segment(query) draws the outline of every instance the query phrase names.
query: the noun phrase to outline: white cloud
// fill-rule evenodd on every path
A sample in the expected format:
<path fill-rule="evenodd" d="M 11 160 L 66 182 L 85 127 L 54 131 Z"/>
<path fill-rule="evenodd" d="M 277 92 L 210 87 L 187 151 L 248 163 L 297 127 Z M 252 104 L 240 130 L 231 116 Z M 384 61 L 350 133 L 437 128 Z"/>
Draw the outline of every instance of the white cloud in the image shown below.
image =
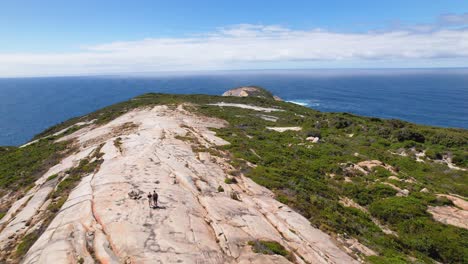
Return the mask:
<path fill-rule="evenodd" d="M 456 14 L 450 13 L 452 14 L 445 14 L 440 16 L 439 19 L 439 24 L 444 25 L 463 26 L 468 25 L 468 13 L 460 14 Z"/>
<path fill-rule="evenodd" d="M 308 31 L 291 29 L 275 25 L 268 26 L 243 24 L 219 29 L 213 32 L 183 38 L 151 38 L 135 41 L 106 43 L 99 45 L 82 48 L 78 53 L 30 53 L 0 54 L 0 76 L 95 74 L 175 70 L 200 70 L 254 68 L 270 67 L 277 68 L 294 67 L 300 65 L 319 67 L 325 65 L 349 65 L 357 67 L 370 64 L 385 68 L 388 64 L 405 66 L 410 65 L 430 66 L 435 61 L 440 60 L 459 61 L 468 59 L 468 30 L 442 29 L 430 31 L 418 32 L 407 30 L 398 30 L 389 32 L 341 33 L 317 29 Z M 419 61 L 423 64 L 410 64 Z"/>

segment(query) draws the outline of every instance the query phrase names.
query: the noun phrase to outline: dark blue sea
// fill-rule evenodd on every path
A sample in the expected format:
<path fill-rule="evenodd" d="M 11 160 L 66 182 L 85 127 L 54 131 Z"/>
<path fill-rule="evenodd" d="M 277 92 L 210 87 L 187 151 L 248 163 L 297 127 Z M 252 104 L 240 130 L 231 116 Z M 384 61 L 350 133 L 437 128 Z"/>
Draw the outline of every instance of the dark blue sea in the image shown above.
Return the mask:
<path fill-rule="evenodd" d="M 242 71 L 199 73 L 169 73 L 165 74 L 120 76 L 13 78 L 0 79 L 0 145 L 20 145 L 31 139 L 34 135 L 55 124 L 73 117 L 83 115 L 108 105 L 125 100 L 147 92 L 180 93 L 188 94 L 197 93 L 218 95 L 228 89 L 245 85 L 261 85 L 287 101 L 293 101 L 321 111 L 354 113 L 360 115 L 401 119 L 421 124 L 448 127 L 468 128 L 468 69 L 433 69 L 429 70 L 308 70 Z"/>

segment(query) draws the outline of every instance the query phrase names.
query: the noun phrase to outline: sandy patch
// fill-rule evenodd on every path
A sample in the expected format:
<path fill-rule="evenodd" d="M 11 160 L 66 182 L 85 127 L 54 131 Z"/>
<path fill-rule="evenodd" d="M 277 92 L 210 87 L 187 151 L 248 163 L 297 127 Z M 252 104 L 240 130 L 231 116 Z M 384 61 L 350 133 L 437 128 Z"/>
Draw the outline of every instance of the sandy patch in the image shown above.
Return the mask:
<path fill-rule="evenodd" d="M 224 107 L 235 107 L 240 108 L 253 110 L 258 111 L 267 112 L 284 111 L 284 110 L 276 108 L 268 108 L 250 105 L 244 104 L 229 103 L 219 102 L 221 103 L 209 104 L 210 105 Z"/>
<path fill-rule="evenodd" d="M 266 127 L 267 129 L 279 132 L 292 131 L 299 131 L 303 129 L 300 127 Z"/>

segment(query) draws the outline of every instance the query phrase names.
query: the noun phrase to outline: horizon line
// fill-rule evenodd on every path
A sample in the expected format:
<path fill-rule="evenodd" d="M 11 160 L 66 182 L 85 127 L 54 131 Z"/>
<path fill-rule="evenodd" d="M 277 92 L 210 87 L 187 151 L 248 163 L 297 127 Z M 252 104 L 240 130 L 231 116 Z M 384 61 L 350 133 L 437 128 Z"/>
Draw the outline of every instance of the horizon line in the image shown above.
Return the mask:
<path fill-rule="evenodd" d="M 444 71 L 449 70 L 468 70 L 468 66 L 462 67 L 393 67 L 371 68 L 286 68 L 270 69 L 266 68 L 260 69 L 230 69 L 208 70 L 194 70 L 180 71 L 174 70 L 162 71 L 132 72 L 110 73 L 83 74 L 53 75 L 55 74 L 47 75 L 35 75 L 13 76 L 0 76 L 0 79 L 23 79 L 46 78 L 58 78 L 81 77 L 154 77 L 184 75 L 203 75 L 217 73 L 249 72 L 259 72 L 298 71 L 345 71 L 350 73 L 353 71 L 383 71 L 387 70 L 398 71 L 429 71 L 440 70 Z"/>

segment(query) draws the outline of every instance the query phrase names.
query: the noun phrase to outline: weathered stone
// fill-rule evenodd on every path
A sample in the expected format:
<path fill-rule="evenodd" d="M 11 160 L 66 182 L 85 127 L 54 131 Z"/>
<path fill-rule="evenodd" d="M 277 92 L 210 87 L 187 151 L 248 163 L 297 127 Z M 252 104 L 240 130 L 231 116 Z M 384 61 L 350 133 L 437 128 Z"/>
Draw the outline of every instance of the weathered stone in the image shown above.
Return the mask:
<path fill-rule="evenodd" d="M 306 140 L 311 142 L 314 143 L 318 143 L 320 138 L 318 137 L 307 137 Z"/>
<path fill-rule="evenodd" d="M 210 104 L 211 105 L 223 107 L 235 107 L 240 108 L 247 109 L 264 112 L 271 112 L 280 111 L 284 111 L 284 110 L 276 108 L 271 108 L 261 107 L 250 105 L 244 104 L 228 103 L 220 102 L 222 103 Z"/>
<path fill-rule="evenodd" d="M 424 188 L 420 190 L 420 192 L 425 193 L 429 193 L 429 190 L 426 188 Z"/>
<path fill-rule="evenodd" d="M 300 127 L 266 127 L 267 129 L 279 132 L 292 131 L 299 131 L 303 129 Z"/>

